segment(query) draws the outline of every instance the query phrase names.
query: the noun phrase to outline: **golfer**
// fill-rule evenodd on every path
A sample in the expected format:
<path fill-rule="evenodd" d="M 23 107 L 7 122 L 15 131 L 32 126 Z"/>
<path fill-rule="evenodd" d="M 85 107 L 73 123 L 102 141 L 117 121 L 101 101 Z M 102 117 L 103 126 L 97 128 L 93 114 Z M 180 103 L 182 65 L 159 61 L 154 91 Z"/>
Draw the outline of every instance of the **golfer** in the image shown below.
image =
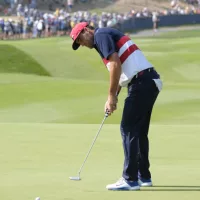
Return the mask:
<path fill-rule="evenodd" d="M 150 165 L 149 160 L 149 146 L 148 133 L 152 109 L 158 95 L 162 87 L 162 82 L 159 75 L 151 64 L 145 57 L 137 45 L 127 36 L 116 29 L 110 28 L 98 28 L 94 29 L 89 26 L 87 22 L 80 22 L 71 31 L 70 35 L 73 40 L 72 49 L 77 50 L 81 45 L 92 49 L 96 49 L 110 73 L 110 82 L 107 100 L 105 104 L 105 112 L 108 111 L 110 116 L 117 108 L 117 104 L 118 100 L 117 97 L 120 91 L 121 87 L 126 87 L 128 92 L 127 98 L 125 100 L 121 123 L 121 134 L 123 142 L 124 154 L 125 158 L 122 176 L 116 183 L 107 185 L 107 190 L 138 190 L 143 186 L 152 186 L 151 175 L 149 169 Z"/>

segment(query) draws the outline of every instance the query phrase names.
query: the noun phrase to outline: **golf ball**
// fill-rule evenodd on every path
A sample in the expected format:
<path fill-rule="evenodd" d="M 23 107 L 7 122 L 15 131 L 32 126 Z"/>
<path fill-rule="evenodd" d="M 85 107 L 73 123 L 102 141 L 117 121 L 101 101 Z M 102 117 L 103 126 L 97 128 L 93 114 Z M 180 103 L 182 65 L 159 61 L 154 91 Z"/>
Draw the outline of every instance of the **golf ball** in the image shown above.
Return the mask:
<path fill-rule="evenodd" d="M 35 200 L 40 200 L 40 197 L 36 197 Z"/>

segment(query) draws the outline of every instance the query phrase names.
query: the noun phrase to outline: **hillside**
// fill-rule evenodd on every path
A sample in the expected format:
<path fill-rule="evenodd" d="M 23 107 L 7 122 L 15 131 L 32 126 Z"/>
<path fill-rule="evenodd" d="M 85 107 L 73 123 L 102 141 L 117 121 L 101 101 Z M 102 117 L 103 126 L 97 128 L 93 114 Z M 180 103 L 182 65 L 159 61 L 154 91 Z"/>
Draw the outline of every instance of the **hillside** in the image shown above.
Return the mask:
<path fill-rule="evenodd" d="M 82 10 L 91 10 L 99 12 L 105 11 L 122 12 L 126 12 L 132 10 L 130 9 L 141 10 L 145 7 L 149 7 L 148 8 L 153 11 L 154 10 L 167 9 L 171 8 L 170 2 L 172 1 L 168 0 L 89 0 L 85 3 L 81 3 L 80 1 L 75 1 L 74 8 L 73 6 L 73 11 Z M 48 7 L 48 4 L 43 1 L 40 1 L 40 8 L 45 9 L 49 8 Z M 62 3 L 52 3 L 54 9 L 55 9 L 62 6 Z M 188 5 L 182 2 L 179 4 L 182 6 L 184 6 Z"/>
<path fill-rule="evenodd" d="M 0 41 L 1 56 L 1 65 L 2 69 L 0 75 L 0 91 L 1 95 L 0 106 L 0 122 L 36 122 L 40 123 L 44 122 L 63 123 L 100 123 L 104 105 L 107 95 L 109 79 L 109 74 L 96 51 L 83 48 L 76 52 L 71 49 L 71 39 L 62 37 L 60 38 L 52 38 L 41 40 L 40 39 L 21 41 Z M 177 31 L 170 34 L 144 38 L 134 38 L 134 40 L 160 74 L 164 84 L 164 88 L 160 95 L 156 106 L 159 111 L 154 114 L 152 120 L 157 123 L 168 124 L 194 123 L 198 124 L 200 120 L 200 108 L 199 106 L 200 94 L 199 42 L 199 31 L 193 31 L 189 30 L 180 32 Z M 118 111 L 109 119 L 109 123 L 119 123 L 121 115 L 123 103 L 127 90 L 123 88 L 119 98 Z M 45 73 L 47 72 L 52 76 L 37 76 Z"/>

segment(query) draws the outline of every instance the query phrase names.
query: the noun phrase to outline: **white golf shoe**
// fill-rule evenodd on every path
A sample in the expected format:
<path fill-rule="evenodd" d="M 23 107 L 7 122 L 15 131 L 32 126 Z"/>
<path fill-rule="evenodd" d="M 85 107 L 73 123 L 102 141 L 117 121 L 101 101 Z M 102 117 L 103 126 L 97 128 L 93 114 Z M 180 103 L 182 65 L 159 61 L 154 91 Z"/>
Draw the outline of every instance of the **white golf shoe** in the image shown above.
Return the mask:
<path fill-rule="evenodd" d="M 137 181 L 128 181 L 123 178 L 120 178 L 116 183 L 107 185 L 106 188 L 109 190 L 115 190 L 113 191 L 122 190 L 140 190 L 140 187 Z"/>
<path fill-rule="evenodd" d="M 153 184 L 151 180 L 152 179 L 145 179 L 142 178 L 138 179 L 138 182 L 141 187 L 149 187 L 153 186 Z"/>

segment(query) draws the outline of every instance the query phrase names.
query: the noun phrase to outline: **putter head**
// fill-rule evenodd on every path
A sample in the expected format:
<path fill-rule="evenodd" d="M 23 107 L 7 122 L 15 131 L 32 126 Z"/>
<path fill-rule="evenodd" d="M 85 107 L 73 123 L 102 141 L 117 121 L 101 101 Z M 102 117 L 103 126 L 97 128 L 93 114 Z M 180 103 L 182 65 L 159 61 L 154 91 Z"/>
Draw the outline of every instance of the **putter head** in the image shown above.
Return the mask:
<path fill-rule="evenodd" d="M 82 179 L 79 177 L 69 177 L 70 180 L 79 181 Z"/>

